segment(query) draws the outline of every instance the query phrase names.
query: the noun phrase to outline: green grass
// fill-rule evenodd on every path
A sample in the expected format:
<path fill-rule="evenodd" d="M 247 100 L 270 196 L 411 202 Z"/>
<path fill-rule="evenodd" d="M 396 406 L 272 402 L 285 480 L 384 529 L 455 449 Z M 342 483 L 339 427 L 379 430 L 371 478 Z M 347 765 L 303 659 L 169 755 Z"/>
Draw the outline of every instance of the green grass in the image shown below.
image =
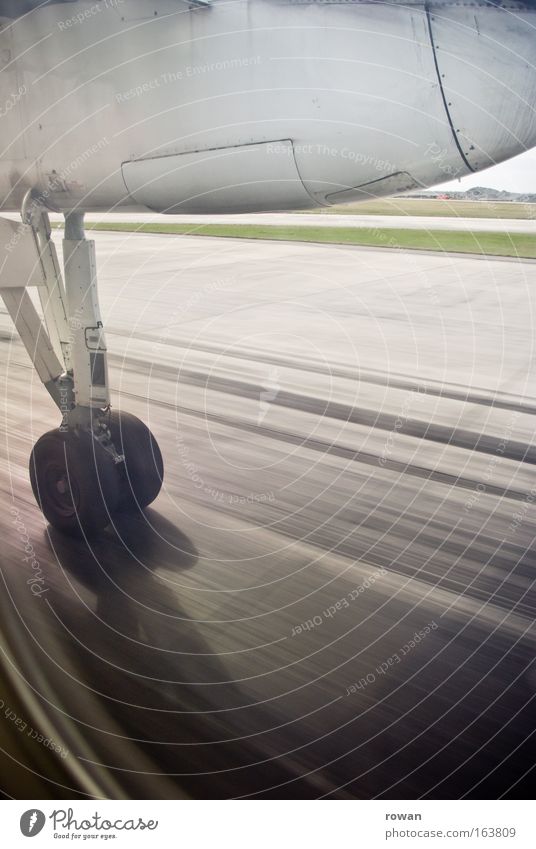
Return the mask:
<path fill-rule="evenodd" d="M 473 201 L 399 198 L 387 198 L 325 208 L 304 214 L 375 215 L 394 215 L 440 217 L 524 219 L 536 219 L 536 204 L 509 202 Z"/>
<path fill-rule="evenodd" d="M 463 231 L 430 231 L 422 230 L 343 227 L 287 226 L 266 225 L 186 224 L 154 223 L 148 224 L 110 223 L 88 224 L 88 230 L 94 230 L 222 237 L 309 242 L 433 251 L 467 253 L 497 256 L 536 258 L 536 238 L 529 234 L 484 232 L 470 233 Z"/>

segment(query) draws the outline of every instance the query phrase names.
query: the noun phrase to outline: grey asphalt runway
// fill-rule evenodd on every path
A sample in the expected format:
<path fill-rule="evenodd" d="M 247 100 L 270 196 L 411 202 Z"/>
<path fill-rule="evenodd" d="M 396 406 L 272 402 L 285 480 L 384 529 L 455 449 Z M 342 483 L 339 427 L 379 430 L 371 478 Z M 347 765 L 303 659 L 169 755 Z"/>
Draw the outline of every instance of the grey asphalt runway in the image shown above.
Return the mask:
<path fill-rule="evenodd" d="M 138 223 L 217 224 L 249 224 L 287 226 L 348 227 L 375 229 L 389 228 L 434 230 L 453 230 L 475 232 L 503 232 L 536 234 L 536 219 L 510 219 L 492 218 L 488 219 L 452 217 L 395 215 L 362 215 L 330 213 L 326 214 L 274 213 L 216 215 L 162 215 L 155 213 L 124 213 L 118 211 L 113 213 L 97 214 L 89 214 L 86 220 L 116 222 L 133 221 Z"/>
<path fill-rule="evenodd" d="M 96 233 L 101 303 L 107 331 L 114 405 L 144 418 L 159 441 L 166 464 L 165 489 L 145 515 L 121 517 L 95 541 L 74 540 L 49 530 L 31 494 L 26 465 L 33 442 L 59 420 L 8 320 L 2 315 L 1 567 L 4 584 L 2 614 L 12 653 L 67 753 L 65 766 L 103 770 L 126 795 L 263 798 L 516 798 L 533 787 L 536 674 L 534 663 L 534 538 L 536 525 L 534 344 L 536 263 L 305 244 L 168 236 Z M 26 561 L 28 540 L 41 571 L 40 584 Z"/>
<path fill-rule="evenodd" d="M 430 231 L 439 230 L 450 230 L 474 232 L 487 232 L 536 234 L 536 219 L 469 218 L 453 216 L 371 215 L 364 215 L 337 213 L 322 214 L 290 213 L 273 213 L 206 215 L 185 214 L 177 215 L 163 215 L 158 213 L 118 210 L 110 213 L 89 213 L 85 219 L 89 222 L 127 223 L 188 224 L 196 225 L 209 224 L 225 224 L 291 226 L 363 228 L 370 229 L 414 229 Z M 20 215 L 13 213 L 5 216 L 20 221 Z M 58 215 L 52 215 L 51 220 L 62 223 L 62 218 Z"/>

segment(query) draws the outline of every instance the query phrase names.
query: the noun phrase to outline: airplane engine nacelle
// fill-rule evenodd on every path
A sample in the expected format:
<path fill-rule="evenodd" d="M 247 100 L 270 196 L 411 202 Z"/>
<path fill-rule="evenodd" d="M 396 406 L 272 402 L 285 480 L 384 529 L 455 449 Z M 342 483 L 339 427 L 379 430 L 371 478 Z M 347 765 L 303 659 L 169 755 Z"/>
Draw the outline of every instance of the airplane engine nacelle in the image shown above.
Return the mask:
<path fill-rule="evenodd" d="M 136 203 L 163 212 L 227 212 L 300 209 L 405 192 L 443 182 L 489 167 L 536 145 L 536 0 L 475 0 L 468 6 L 453 0 L 394 0 L 390 3 L 360 0 L 195 0 L 190 4 L 176 0 L 107 0 L 106 5 L 76 1 L 42 6 L 0 31 L 0 103 L 12 101 L 3 119 L 0 189 L 5 207 L 16 207 L 28 187 L 38 187 L 52 208 L 106 209 L 116 205 Z"/>

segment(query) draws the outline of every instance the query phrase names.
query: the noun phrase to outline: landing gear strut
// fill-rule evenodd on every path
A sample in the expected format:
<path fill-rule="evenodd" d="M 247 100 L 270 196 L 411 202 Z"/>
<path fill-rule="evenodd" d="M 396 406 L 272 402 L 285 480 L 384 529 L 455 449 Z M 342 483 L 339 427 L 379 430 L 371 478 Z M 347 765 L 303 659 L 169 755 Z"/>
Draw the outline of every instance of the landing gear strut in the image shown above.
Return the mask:
<path fill-rule="evenodd" d="M 0 235 L 4 237 L 0 255 L 0 293 L 39 375 L 62 414 L 61 426 L 43 435 L 34 446 L 30 460 L 30 480 L 37 503 L 51 525 L 63 531 L 80 535 L 95 533 L 109 524 L 118 510 L 141 510 L 154 501 L 160 492 L 163 479 L 163 461 L 157 442 L 145 424 L 131 414 L 112 410 L 110 404 L 105 338 L 98 305 L 94 243 L 85 238 L 82 213 L 70 213 L 65 216 L 64 261 L 64 283 L 51 234 L 48 215 L 40 198 L 29 191 L 22 206 L 22 226 L 0 218 Z M 27 292 L 28 286 L 37 286 L 43 314 L 41 318 Z"/>

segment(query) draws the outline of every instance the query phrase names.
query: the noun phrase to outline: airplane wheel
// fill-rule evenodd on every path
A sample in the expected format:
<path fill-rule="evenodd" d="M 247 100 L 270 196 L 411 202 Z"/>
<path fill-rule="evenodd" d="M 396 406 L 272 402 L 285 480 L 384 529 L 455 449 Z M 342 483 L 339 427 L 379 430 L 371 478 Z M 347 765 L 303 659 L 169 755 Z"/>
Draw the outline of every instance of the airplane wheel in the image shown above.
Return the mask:
<path fill-rule="evenodd" d="M 55 429 L 43 435 L 34 446 L 30 460 L 30 479 L 35 498 L 47 520 L 57 529 L 76 535 L 91 534 L 104 528 L 110 523 L 113 512 L 117 509 L 120 485 L 119 476 L 113 459 L 97 441 L 87 432 L 65 432 Z"/>
<path fill-rule="evenodd" d="M 122 476 L 119 509 L 143 509 L 153 502 L 161 490 L 164 474 L 163 459 L 157 442 L 150 430 L 141 420 L 129 413 L 112 410 L 110 416 L 109 427 L 116 450 L 126 458 L 122 468 Z"/>

